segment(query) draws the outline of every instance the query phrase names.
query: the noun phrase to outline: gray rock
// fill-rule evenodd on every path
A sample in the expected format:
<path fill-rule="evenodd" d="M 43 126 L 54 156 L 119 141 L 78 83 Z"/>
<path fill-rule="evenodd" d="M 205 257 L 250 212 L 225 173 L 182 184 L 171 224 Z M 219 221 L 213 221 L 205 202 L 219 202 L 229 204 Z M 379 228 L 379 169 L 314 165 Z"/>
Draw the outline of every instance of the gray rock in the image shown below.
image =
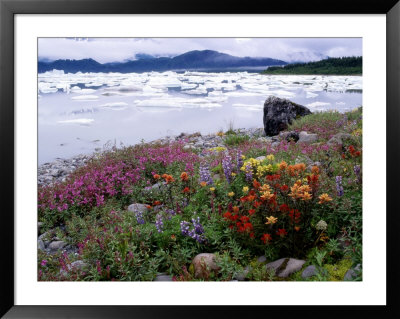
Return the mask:
<path fill-rule="evenodd" d="M 158 274 L 154 280 L 155 281 L 173 281 L 173 280 L 172 276 L 165 274 Z"/>
<path fill-rule="evenodd" d="M 85 270 L 88 266 L 89 265 L 85 262 L 81 260 L 79 260 L 72 262 L 73 263 L 67 265 L 67 270 L 70 271 L 75 271 L 73 272 Z M 68 272 L 63 269 L 60 269 L 60 274 L 62 275 L 66 275 L 67 273 Z"/>
<path fill-rule="evenodd" d="M 276 148 L 279 147 L 280 143 L 281 142 L 273 142 L 271 145 L 272 148 Z"/>
<path fill-rule="evenodd" d="M 148 208 L 143 204 L 135 203 L 128 206 L 128 211 L 136 213 L 138 212 L 140 213 L 144 213 L 148 211 Z"/>
<path fill-rule="evenodd" d="M 299 136 L 298 143 L 305 143 L 310 144 L 317 141 L 318 139 L 318 135 L 316 134 L 308 134 L 307 132 L 303 131 L 301 132 L 300 132 L 298 136 Z"/>
<path fill-rule="evenodd" d="M 291 258 L 283 258 L 267 264 L 266 267 L 267 269 L 274 270 L 276 275 L 281 278 L 285 278 L 292 274 L 293 273 L 298 271 L 301 269 L 305 262 L 304 260 L 300 260 Z"/>
<path fill-rule="evenodd" d="M 357 276 L 357 274 L 361 269 L 361 264 L 357 264 L 355 268 L 354 266 L 354 269 L 349 269 L 346 273 L 343 279 L 345 281 L 350 281 L 354 280 Z"/>
<path fill-rule="evenodd" d="M 45 246 L 44 242 L 40 239 L 38 241 L 38 249 L 42 251 L 45 251 Z"/>
<path fill-rule="evenodd" d="M 202 254 L 199 254 L 193 259 L 192 263 L 194 267 L 195 277 L 201 279 L 205 279 L 209 277 L 212 272 L 216 273 L 219 269 L 215 261 L 216 256 L 212 253 L 200 253 Z"/>
<path fill-rule="evenodd" d="M 185 150 L 192 150 L 196 148 L 195 146 L 188 144 L 187 144 L 182 148 Z"/>
<path fill-rule="evenodd" d="M 264 112 L 263 116 L 264 130 L 267 136 L 271 136 L 278 135 L 280 131 L 287 129 L 288 125 L 292 123 L 292 120 L 300 116 L 311 114 L 311 111 L 307 108 L 301 105 L 292 102 L 286 99 L 282 99 L 277 97 L 271 96 L 265 101 L 263 110 Z"/>
<path fill-rule="evenodd" d="M 316 275 L 317 271 L 316 267 L 313 265 L 311 265 L 307 267 L 303 270 L 301 277 L 305 279 Z"/>
<path fill-rule="evenodd" d="M 68 244 L 63 241 L 54 241 L 49 244 L 49 249 L 52 250 L 59 250 L 63 248 Z"/>
<path fill-rule="evenodd" d="M 38 222 L 37 224 L 38 232 L 38 236 L 40 234 L 42 226 L 43 226 L 43 222 Z"/>
<path fill-rule="evenodd" d="M 266 156 L 260 156 L 256 158 L 255 159 L 261 162 L 262 161 L 266 159 Z"/>
<path fill-rule="evenodd" d="M 235 274 L 233 279 L 235 279 L 239 281 L 245 281 L 246 278 L 248 274 L 251 270 L 251 266 L 246 266 L 242 272 Z"/>
<path fill-rule="evenodd" d="M 48 231 L 42 234 L 38 237 L 38 240 L 42 240 L 45 244 L 45 245 L 49 243 L 51 241 L 52 237 L 51 231 Z"/>
<path fill-rule="evenodd" d="M 354 140 L 354 138 L 351 134 L 345 133 L 339 133 L 335 135 L 327 142 L 327 144 L 332 145 L 339 144 L 337 145 L 342 145 L 344 140 L 347 139 Z"/>
<path fill-rule="evenodd" d="M 296 164 L 301 163 L 303 163 L 307 165 L 312 165 L 313 163 L 313 162 L 308 156 L 304 155 L 298 155 L 300 156 L 296 157 L 295 162 Z"/>
<path fill-rule="evenodd" d="M 263 263 L 267 261 L 266 257 L 264 255 L 259 257 L 258 256 L 257 262 L 259 263 Z"/>

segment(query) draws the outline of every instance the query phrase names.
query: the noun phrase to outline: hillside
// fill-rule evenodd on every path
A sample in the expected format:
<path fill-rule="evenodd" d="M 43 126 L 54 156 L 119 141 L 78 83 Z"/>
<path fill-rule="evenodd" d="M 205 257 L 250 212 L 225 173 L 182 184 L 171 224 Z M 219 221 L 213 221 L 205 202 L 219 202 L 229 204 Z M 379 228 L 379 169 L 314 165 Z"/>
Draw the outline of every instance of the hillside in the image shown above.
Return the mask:
<path fill-rule="evenodd" d="M 206 69 L 217 70 L 240 68 L 247 67 L 251 68 L 258 67 L 262 68 L 270 66 L 283 65 L 287 64 L 285 61 L 269 58 L 238 57 L 210 50 L 199 51 L 195 50 L 173 57 L 153 57 L 149 56 L 132 61 L 117 63 L 108 63 L 102 64 L 92 59 L 74 60 L 58 60 L 50 62 L 38 61 L 38 74 L 55 69 L 62 70 L 67 73 L 86 72 L 118 72 L 122 73 L 160 71 L 177 70 L 202 70 Z"/>
<path fill-rule="evenodd" d="M 305 75 L 312 74 L 335 75 L 362 75 L 362 57 L 343 57 L 341 58 L 330 58 L 316 62 L 288 64 L 282 67 L 273 66 L 262 72 L 264 74 L 282 74 Z"/>

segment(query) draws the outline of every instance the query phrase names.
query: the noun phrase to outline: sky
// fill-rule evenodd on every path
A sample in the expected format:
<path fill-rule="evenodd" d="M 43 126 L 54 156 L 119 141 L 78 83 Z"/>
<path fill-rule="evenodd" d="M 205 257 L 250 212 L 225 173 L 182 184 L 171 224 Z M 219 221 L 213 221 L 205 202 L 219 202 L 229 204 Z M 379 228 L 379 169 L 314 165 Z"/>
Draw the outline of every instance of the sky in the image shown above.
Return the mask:
<path fill-rule="evenodd" d="M 268 57 L 283 60 L 287 62 L 300 61 L 314 61 L 329 57 L 362 56 L 362 38 L 39 38 L 38 45 L 38 55 L 40 60 L 73 59 L 80 59 L 91 58 L 101 63 L 116 62 L 121 62 L 135 59 L 136 54 L 149 54 L 155 56 L 175 56 L 193 50 L 213 50 L 240 57 Z"/>

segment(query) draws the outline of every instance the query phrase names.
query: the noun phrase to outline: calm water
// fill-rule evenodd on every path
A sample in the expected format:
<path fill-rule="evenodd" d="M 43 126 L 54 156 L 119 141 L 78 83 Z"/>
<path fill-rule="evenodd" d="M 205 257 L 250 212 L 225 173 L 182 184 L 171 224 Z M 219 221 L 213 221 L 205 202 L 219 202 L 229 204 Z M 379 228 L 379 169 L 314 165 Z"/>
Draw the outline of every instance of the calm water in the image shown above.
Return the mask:
<path fill-rule="evenodd" d="M 110 73 L 68 74 L 58 71 L 39 74 L 38 82 L 39 164 L 51 161 L 58 157 L 64 158 L 101 149 L 106 143 L 130 145 L 143 141 L 150 141 L 168 135 L 177 135 L 183 132 L 213 133 L 221 129 L 226 130 L 232 122 L 235 128 L 262 127 L 263 105 L 266 98 L 272 95 L 288 99 L 308 107 L 313 111 L 332 109 L 344 112 L 362 105 L 362 77 L 356 76 L 266 76 L 254 73 L 240 72 L 231 73 L 175 72 L 131 74 Z"/>

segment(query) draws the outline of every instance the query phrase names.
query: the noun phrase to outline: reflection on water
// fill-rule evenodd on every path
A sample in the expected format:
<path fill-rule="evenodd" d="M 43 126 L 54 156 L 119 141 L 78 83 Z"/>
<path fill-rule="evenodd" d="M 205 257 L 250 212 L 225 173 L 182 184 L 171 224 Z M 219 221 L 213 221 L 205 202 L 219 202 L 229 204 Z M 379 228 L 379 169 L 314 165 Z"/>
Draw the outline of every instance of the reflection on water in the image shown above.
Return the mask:
<path fill-rule="evenodd" d="M 362 105 L 362 77 L 356 76 L 269 76 L 246 72 L 222 73 L 184 72 L 145 73 L 119 74 L 115 73 L 65 74 L 59 71 L 39 74 L 38 120 L 39 124 L 39 164 L 53 160 L 57 157 L 69 157 L 82 153 L 89 153 L 101 148 L 108 142 L 129 145 L 143 141 L 149 141 L 168 135 L 177 135 L 183 132 L 192 132 L 211 133 L 221 129 L 226 130 L 231 122 L 235 128 L 252 127 L 262 127 L 263 104 L 267 97 L 272 95 L 289 99 L 295 102 L 309 107 L 311 111 L 333 109 L 343 112 Z"/>

